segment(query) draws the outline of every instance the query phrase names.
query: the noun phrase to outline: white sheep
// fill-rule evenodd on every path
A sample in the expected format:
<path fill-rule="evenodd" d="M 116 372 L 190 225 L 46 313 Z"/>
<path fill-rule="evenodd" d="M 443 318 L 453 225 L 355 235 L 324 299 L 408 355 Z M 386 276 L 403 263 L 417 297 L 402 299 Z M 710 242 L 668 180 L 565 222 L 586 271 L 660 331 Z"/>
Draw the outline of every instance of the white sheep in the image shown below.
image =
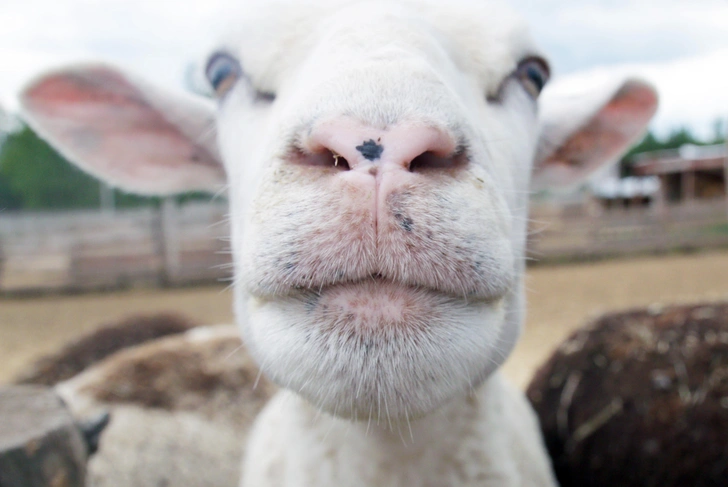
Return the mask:
<path fill-rule="evenodd" d="M 654 89 L 639 81 L 621 79 L 565 96 L 541 92 L 549 76 L 549 67 L 516 15 L 487 1 L 440 0 L 269 2 L 247 2 L 230 38 L 211 53 L 205 71 L 217 97 L 217 109 L 205 101 L 160 89 L 120 71 L 100 65 L 70 67 L 35 80 L 21 95 L 29 123 L 79 166 L 121 188 L 151 194 L 226 188 L 230 204 L 235 275 L 235 309 L 248 348 L 268 376 L 282 388 L 257 419 L 248 442 L 242 486 L 549 486 L 555 483 L 534 415 L 521 393 L 507 386 L 497 371 L 519 336 L 524 314 L 523 270 L 529 188 L 577 182 L 598 165 L 614 160 L 642 131 L 657 107 Z"/>
<path fill-rule="evenodd" d="M 98 417 L 99 413 L 110 412 L 111 422 L 102 433 L 99 449 L 91 458 L 88 466 L 87 485 L 91 487 L 156 487 L 162 485 L 181 487 L 235 487 L 240 475 L 239 458 L 245 453 L 243 441 L 257 415 L 276 389 L 265 378 L 260 376 L 254 362 L 241 346 L 239 334 L 234 326 L 221 325 L 195 328 L 187 332 L 153 340 L 134 347 L 123 349 L 95 364 L 71 379 L 58 384 L 55 389 L 70 407 L 75 416 L 84 420 Z"/>
<path fill-rule="evenodd" d="M 259 373 L 257 366 L 243 347 L 236 327 L 231 325 L 196 327 L 185 317 L 170 312 L 150 315 L 131 315 L 115 322 L 104 324 L 31 364 L 15 379 L 15 383 L 53 386 L 85 429 L 88 443 L 99 446 L 88 462 L 86 484 L 90 487 L 156 487 L 162 485 L 181 487 L 235 487 L 241 474 L 239 460 L 244 453 L 244 442 L 253 420 L 276 389 Z M 109 414 L 113 420 L 102 431 L 100 442 L 97 433 Z"/>

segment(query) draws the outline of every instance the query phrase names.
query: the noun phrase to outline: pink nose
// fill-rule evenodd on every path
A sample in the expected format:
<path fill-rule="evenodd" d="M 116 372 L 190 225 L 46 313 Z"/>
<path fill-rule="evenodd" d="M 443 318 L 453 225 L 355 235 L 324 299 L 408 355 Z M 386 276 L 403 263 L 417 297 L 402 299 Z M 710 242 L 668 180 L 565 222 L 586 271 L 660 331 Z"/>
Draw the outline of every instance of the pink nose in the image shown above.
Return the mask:
<path fill-rule="evenodd" d="M 456 140 L 448 131 L 424 125 L 404 124 L 391 127 L 383 130 L 362 124 L 348 118 L 340 118 L 318 124 L 304 143 L 304 155 L 299 162 L 310 165 L 331 165 L 346 169 L 371 171 L 372 167 L 381 168 L 382 173 L 394 170 L 417 171 L 421 170 L 452 167 L 459 162 Z"/>

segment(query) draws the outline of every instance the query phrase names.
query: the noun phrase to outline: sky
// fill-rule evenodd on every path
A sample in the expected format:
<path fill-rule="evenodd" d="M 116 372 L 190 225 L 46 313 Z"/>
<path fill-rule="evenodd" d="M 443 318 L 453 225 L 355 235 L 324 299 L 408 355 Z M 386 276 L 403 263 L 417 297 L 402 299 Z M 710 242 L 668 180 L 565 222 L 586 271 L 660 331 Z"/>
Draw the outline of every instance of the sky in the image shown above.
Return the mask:
<path fill-rule="evenodd" d="M 728 120 L 728 0 L 510 0 L 510 4 L 525 17 L 531 26 L 533 35 L 549 56 L 555 77 L 575 76 L 580 81 L 615 70 L 642 76 L 656 85 L 660 94 L 661 106 L 651 128 L 663 135 L 685 124 L 704 137 L 709 137 L 715 120 L 719 117 Z M 0 104 L 11 111 L 17 108 L 16 94 L 23 83 L 39 72 L 65 63 L 89 60 L 103 60 L 119 64 L 163 85 L 182 86 L 186 68 L 202 56 L 205 48 L 223 25 L 230 25 L 226 16 L 240 0 L 1 0 L 0 5 Z"/>

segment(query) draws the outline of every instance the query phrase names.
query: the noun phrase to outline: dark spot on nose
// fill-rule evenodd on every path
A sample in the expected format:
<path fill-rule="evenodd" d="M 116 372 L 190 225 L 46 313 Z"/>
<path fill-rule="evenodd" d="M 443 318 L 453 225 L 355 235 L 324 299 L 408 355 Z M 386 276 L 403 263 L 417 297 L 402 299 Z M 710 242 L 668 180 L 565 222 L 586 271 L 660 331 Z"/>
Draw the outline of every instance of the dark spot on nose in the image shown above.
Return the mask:
<path fill-rule="evenodd" d="M 413 226 L 414 221 L 410 218 L 404 218 L 400 223 L 400 225 L 404 230 L 408 232 L 412 232 Z"/>
<path fill-rule="evenodd" d="M 400 213 L 395 213 L 394 216 L 398 222 L 401 228 L 407 232 L 412 232 L 414 224 L 413 220 L 409 217 L 405 216 Z"/>
<path fill-rule="evenodd" d="M 364 158 L 370 161 L 376 160 L 380 158 L 383 152 L 384 148 L 372 139 L 371 139 L 356 147 L 357 150 L 362 154 Z"/>

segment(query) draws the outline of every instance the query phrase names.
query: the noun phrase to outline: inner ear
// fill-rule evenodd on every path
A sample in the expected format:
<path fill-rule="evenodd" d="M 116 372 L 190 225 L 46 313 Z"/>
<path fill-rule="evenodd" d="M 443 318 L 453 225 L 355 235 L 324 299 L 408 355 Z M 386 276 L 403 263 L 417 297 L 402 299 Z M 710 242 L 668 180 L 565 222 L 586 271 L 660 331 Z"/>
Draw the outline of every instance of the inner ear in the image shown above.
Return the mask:
<path fill-rule="evenodd" d="M 596 169 L 604 164 L 616 162 L 620 155 L 642 136 L 657 107 L 657 94 L 652 86 L 639 80 L 628 80 L 621 83 L 605 101 L 603 97 L 589 95 L 564 100 L 564 104 L 573 107 L 573 111 L 559 111 L 545 116 L 542 135 L 534 169 L 535 187 L 556 186 L 568 186 L 583 180 Z"/>
<path fill-rule="evenodd" d="M 115 186 L 141 194 L 166 194 L 189 191 L 216 191 L 225 181 L 225 173 L 217 155 L 214 111 L 210 105 L 189 95 L 161 89 L 117 69 L 102 65 L 83 65 L 69 67 L 40 77 L 25 88 L 21 96 L 24 117 L 35 131 L 49 142 L 67 158 L 83 169 Z"/>
<path fill-rule="evenodd" d="M 579 130 L 566 140 L 550 157 L 544 164 L 562 164 L 579 171 L 589 172 L 590 166 L 595 165 L 600 161 L 618 156 L 622 148 L 629 144 L 644 128 L 652 117 L 657 100 L 653 90 L 647 86 L 630 84 L 622 87 L 606 105 Z"/>

